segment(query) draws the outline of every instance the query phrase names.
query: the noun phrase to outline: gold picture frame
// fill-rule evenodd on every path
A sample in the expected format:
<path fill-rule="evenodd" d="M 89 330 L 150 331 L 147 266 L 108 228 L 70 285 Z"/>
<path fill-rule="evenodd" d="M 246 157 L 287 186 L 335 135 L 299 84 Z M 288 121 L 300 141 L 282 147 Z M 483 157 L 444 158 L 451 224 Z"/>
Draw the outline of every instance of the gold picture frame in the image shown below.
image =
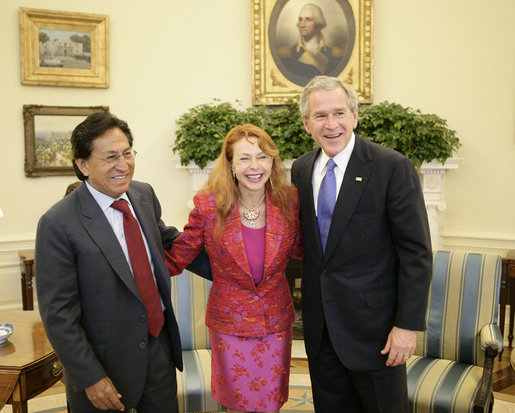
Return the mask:
<path fill-rule="evenodd" d="M 37 85 L 75 87 L 109 88 L 109 46 L 108 37 L 109 25 L 108 16 L 104 15 L 25 8 L 19 8 L 20 27 L 21 83 L 27 85 Z"/>
<path fill-rule="evenodd" d="M 49 106 L 35 105 L 23 105 L 24 130 L 25 138 L 25 176 L 31 177 L 70 175 L 75 175 L 72 162 L 70 138 L 72 130 L 90 114 L 98 112 L 109 113 L 109 107 L 105 106 L 77 107 Z"/>
<path fill-rule="evenodd" d="M 252 0 L 253 26 L 253 104 L 258 105 L 271 105 L 282 104 L 288 99 L 298 96 L 307 82 L 315 75 L 320 74 L 335 76 L 352 86 L 358 94 L 361 103 L 372 103 L 372 58 L 373 32 L 372 28 L 373 12 L 372 0 Z M 318 21 L 325 22 L 327 26 L 321 30 L 323 40 L 317 43 L 325 56 L 306 54 L 300 46 L 300 28 L 296 26 L 302 8 L 309 3 L 317 6 L 323 15 Z"/>

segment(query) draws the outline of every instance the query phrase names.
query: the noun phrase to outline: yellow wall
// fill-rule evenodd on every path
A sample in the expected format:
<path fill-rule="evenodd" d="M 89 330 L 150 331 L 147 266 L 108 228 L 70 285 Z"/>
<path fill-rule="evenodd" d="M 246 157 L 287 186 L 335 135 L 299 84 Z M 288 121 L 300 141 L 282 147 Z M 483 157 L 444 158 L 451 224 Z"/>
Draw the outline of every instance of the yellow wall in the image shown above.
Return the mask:
<path fill-rule="evenodd" d="M 162 202 L 165 221 L 182 226 L 187 218 L 188 210 L 186 204 L 189 194 L 189 175 L 184 171 L 177 171 L 171 159 L 170 146 L 173 142 L 176 118 L 191 106 L 210 101 L 215 97 L 227 100 L 239 99 L 250 105 L 251 52 L 250 3 L 241 0 L 135 1 L 106 1 L 102 0 L 74 1 L 44 0 L 14 1 L 9 0 L 0 2 L 0 91 L 0 113 L 2 128 L 2 158 L 0 180 L 0 205 L 6 217 L 0 221 L 0 240 L 20 234 L 34 234 L 39 216 L 64 194 L 64 189 L 75 177 L 57 177 L 25 178 L 23 169 L 24 145 L 22 106 L 28 104 L 75 106 L 109 105 L 111 112 L 128 121 L 135 136 L 135 146 L 138 151 L 136 179 L 152 182 Z M 110 21 L 110 89 L 99 89 L 26 86 L 20 84 L 18 6 L 26 7 L 107 14 Z"/>
<path fill-rule="evenodd" d="M 439 0 L 416 2 L 407 0 L 391 2 L 384 0 L 375 2 L 374 19 L 375 38 L 374 85 L 376 102 L 387 99 L 440 115 L 448 120 L 449 126 L 457 131 L 463 145 L 456 156 L 464 158 L 458 170 L 448 173 L 446 192 L 448 208 L 445 215 L 444 240 L 448 245 L 461 244 L 480 245 L 497 244 L 514 249 L 515 231 L 515 33 L 512 26 L 515 15 L 515 1 L 502 0 L 489 4 L 483 2 L 462 0 L 454 1 Z"/>
<path fill-rule="evenodd" d="M 136 179 L 152 182 L 163 205 L 163 215 L 166 222 L 181 227 L 187 219 L 190 176 L 183 170 L 177 170 L 170 151 L 177 117 L 193 105 L 209 102 L 214 98 L 242 101 L 244 106 L 251 105 L 251 0 L 190 0 L 186 1 L 148 0 L 144 2 L 133 0 L 26 0 L 22 1 L 2 0 L 0 4 L 0 118 L 1 124 L 0 205 L 6 217 L 0 221 L 0 245 L 19 240 L 29 243 L 33 239 L 38 217 L 61 196 L 73 177 L 26 178 L 23 171 L 24 151 L 22 104 L 75 106 L 108 105 L 113 113 L 128 121 L 135 135 L 135 146 L 138 151 Z M 402 0 L 375 0 L 374 5 L 374 48 L 373 79 L 374 103 L 389 100 L 446 118 L 451 128 L 456 129 L 463 144 L 457 156 L 464 158 L 458 170 L 448 173 L 446 188 L 447 208 L 444 229 L 445 242 L 449 245 L 475 244 L 487 247 L 492 244 L 515 249 L 515 83 L 515 1 L 497 0 L 491 4 L 474 0 L 440 0 L 424 1 Z M 94 89 L 24 86 L 20 82 L 18 9 L 26 7 L 107 14 L 110 20 L 110 89 Z"/>

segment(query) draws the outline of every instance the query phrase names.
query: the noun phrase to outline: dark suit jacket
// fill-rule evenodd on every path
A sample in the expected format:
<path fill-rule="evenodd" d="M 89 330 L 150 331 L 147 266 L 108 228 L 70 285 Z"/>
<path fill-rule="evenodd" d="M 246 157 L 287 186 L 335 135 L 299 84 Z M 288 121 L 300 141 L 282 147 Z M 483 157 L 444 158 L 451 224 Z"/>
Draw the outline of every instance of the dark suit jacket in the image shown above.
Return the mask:
<path fill-rule="evenodd" d="M 309 80 L 315 76 L 333 74 L 338 65 L 343 60 L 343 50 L 339 48 L 327 46 L 324 45 L 320 50 L 320 53 L 328 59 L 328 63 L 323 73 L 313 65 L 305 63 L 299 60 L 305 52 L 305 48 L 294 45 L 296 46 L 285 48 L 279 50 L 279 55 L 286 68 L 293 73 L 306 78 Z"/>
<path fill-rule="evenodd" d="M 387 356 L 379 355 L 393 326 L 414 330 L 425 330 L 425 313 L 432 266 L 432 255 L 426 210 L 417 172 L 409 160 L 399 153 L 356 136 L 355 146 L 346 170 L 333 215 L 325 256 L 322 253 L 315 211 L 312 184 L 313 165 L 321 149 L 315 150 L 299 158 L 292 166 L 292 179 L 300 193 L 305 252 L 302 288 L 304 332 L 308 356 L 316 355 L 320 346 L 324 322 L 326 323 L 335 349 L 342 363 L 350 369 L 361 370 L 384 368 Z"/>
<path fill-rule="evenodd" d="M 38 227 L 35 252 L 39 308 L 48 337 L 64 367 L 68 384 L 76 391 L 81 390 L 108 376 L 123 396 L 122 402 L 127 406 L 134 405 L 139 400 L 144 386 L 147 355 L 147 334 L 146 312 L 133 276 L 121 247 L 108 221 L 86 186 L 82 184 L 79 188 L 60 201 L 41 217 Z M 181 347 L 178 329 L 170 299 L 170 278 L 165 266 L 163 247 L 170 247 L 170 241 L 180 234 L 175 227 L 166 227 L 161 218 L 161 207 L 151 185 L 133 181 L 127 193 L 146 237 L 151 254 L 157 286 L 165 308 L 165 325 L 172 343 L 173 359 L 177 368 L 182 369 Z"/>

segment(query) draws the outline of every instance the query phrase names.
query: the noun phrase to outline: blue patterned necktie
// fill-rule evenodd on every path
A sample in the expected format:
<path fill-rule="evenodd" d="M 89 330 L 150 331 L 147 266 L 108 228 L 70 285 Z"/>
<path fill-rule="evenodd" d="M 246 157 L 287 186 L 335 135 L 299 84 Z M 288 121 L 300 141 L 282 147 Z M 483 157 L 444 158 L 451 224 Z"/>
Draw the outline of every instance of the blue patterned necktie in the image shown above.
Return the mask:
<path fill-rule="evenodd" d="M 334 171 L 336 165 L 333 159 L 329 159 L 327 171 L 323 179 L 319 190 L 317 207 L 318 217 L 318 225 L 322 247 L 322 251 L 325 252 L 326 245 L 336 200 L 336 179 Z"/>

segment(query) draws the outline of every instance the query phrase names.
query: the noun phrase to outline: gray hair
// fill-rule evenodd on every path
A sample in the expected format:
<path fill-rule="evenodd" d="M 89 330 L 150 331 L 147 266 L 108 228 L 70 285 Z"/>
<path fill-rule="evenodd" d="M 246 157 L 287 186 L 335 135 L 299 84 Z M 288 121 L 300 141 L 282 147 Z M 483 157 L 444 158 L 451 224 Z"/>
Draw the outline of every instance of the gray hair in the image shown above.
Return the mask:
<path fill-rule="evenodd" d="M 352 87 L 348 84 L 335 77 L 323 76 L 315 76 L 305 87 L 300 97 L 299 103 L 299 107 L 301 114 L 305 119 L 309 119 L 309 97 L 312 92 L 320 90 L 332 90 L 340 87 L 347 93 L 349 108 L 354 112 L 358 106 L 358 98 L 357 94 Z"/>
<path fill-rule="evenodd" d="M 327 24 L 326 20 L 320 7 L 316 5 L 312 4 L 307 4 L 302 7 L 300 11 L 304 10 L 305 9 L 309 9 L 313 11 L 314 17 L 313 15 L 315 23 L 319 26 L 320 30 L 321 29 L 325 28 Z"/>

